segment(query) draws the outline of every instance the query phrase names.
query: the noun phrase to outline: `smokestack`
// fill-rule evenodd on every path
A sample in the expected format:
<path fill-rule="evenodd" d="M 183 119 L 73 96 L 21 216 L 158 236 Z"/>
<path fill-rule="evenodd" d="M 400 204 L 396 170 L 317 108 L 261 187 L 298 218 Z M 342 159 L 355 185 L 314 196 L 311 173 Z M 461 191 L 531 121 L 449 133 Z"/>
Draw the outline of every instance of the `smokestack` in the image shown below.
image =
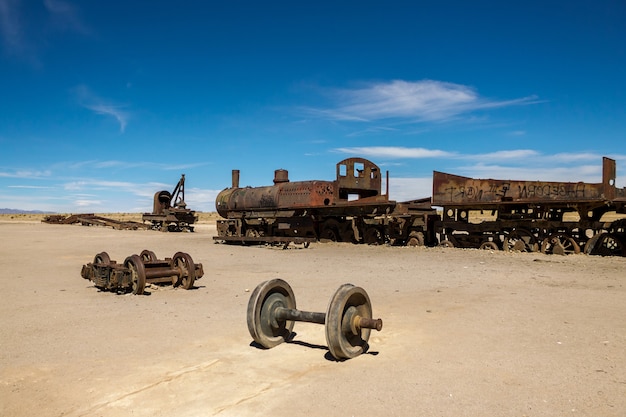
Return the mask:
<path fill-rule="evenodd" d="M 289 182 L 288 173 L 288 171 L 283 169 L 279 169 L 275 171 L 274 181 L 273 179 L 274 184 Z"/>
<path fill-rule="evenodd" d="M 232 188 L 239 188 L 239 183 L 240 171 L 238 170 L 232 170 Z"/>

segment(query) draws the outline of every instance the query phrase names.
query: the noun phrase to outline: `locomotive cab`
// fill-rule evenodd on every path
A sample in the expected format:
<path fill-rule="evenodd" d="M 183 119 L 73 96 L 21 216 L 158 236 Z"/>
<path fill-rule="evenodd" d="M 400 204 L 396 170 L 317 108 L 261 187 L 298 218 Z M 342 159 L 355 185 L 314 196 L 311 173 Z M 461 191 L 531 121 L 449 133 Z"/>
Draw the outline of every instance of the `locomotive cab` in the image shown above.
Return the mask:
<path fill-rule="evenodd" d="M 368 160 L 361 158 L 348 158 L 338 163 L 336 167 L 337 171 L 337 177 L 338 193 L 339 199 L 346 200 L 352 200 L 377 196 L 381 195 L 381 178 L 380 171 L 377 165 Z"/>

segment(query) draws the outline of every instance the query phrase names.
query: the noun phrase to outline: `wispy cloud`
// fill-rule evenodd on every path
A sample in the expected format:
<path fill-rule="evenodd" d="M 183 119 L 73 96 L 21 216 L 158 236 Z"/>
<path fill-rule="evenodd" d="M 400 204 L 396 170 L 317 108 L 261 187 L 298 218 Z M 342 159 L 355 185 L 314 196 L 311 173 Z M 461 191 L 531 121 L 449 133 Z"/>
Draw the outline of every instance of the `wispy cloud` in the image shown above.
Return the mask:
<path fill-rule="evenodd" d="M 74 88 L 74 89 L 78 102 L 81 106 L 90 110 L 97 114 L 101 115 L 110 116 L 116 119 L 120 127 L 120 131 L 124 133 L 129 117 L 129 113 L 122 109 L 127 106 L 113 103 L 100 97 L 94 93 L 85 85 L 80 85 Z"/>
<path fill-rule="evenodd" d="M 35 179 L 48 177 L 53 173 L 49 170 L 40 171 L 34 170 L 18 170 L 20 169 L 12 171 L 3 171 L 5 172 L 0 171 L 0 177 L 9 178 Z"/>
<path fill-rule="evenodd" d="M 568 162 L 591 161 L 601 159 L 600 155 L 593 153 L 586 152 L 576 153 L 563 153 L 547 156 L 535 150 L 528 149 L 506 150 L 492 152 L 488 153 L 470 154 L 465 154 L 435 149 L 430 149 L 418 147 L 373 146 L 371 147 L 345 147 L 332 149 L 331 152 L 363 156 L 370 158 L 405 159 L 424 159 L 431 158 L 465 160 L 474 160 L 483 162 L 494 161 L 522 161 L 527 164 L 531 161 L 545 163 L 549 160 L 563 163 Z"/>
<path fill-rule="evenodd" d="M 108 189 L 112 189 L 135 190 L 138 186 L 137 184 L 129 182 L 112 181 L 92 180 L 81 180 L 79 181 L 74 181 L 64 184 L 64 189 L 69 190 L 77 191 L 78 190 L 85 190 L 102 189 L 104 188 Z"/>
<path fill-rule="evenodd" d="M 480 96 L 474 88 L 468 86 L 452 83 L 433 80 L 409 81 L 397 80 L 387 82 L 371 83 L 359 88 L 337 90 L 331 91 L 330 97 L 333 102 L 329 108 L 311 108 L 307 109 L 310 114 L 335 120 L 369 122 L 380 120 L 402 119 L 406 121 L 423 122 L 438 122 L 454 119 L 464 114 L 468 114 L 479 110 L 492 109 L 520 105 L 525 105 L 539 102 L 536 96 L 531 96 L 508 100 L 493 100 Z"/>
<path fill-rule="evenodd" d="M 527 158 L 533 158 L 539 156 L 539 152 L 534 150 L 523 149 L 519 150 L 511 150 L 499 151 L 488 153 L 463 155 L 459 157 L 466 159 L 491 160 L 527 160 Z"/>
<path fill-rule="evenodd" d="M 34 190 L 43 189 L 54 189 L 54 187 L 46 186 L 38 186 L 20 185 L 8 185 L 7 188 L 27 189 L 36 189 Z"/>
<path fill-rule="evenodd" d="M 116 169 L 121 170 L 143 168 L 156 169 L 166 171 L 178 170 L 182 171 L 208 165 L 210 165 L 210 162 L 179 164 L 171 164 L 141 161 L 132 161 L 110 160 L 105 161 L 91 160 L 68 163 L 62 163 L 55 165 L 55 169 L 70 169 L 75 170 L 87 168 L 94 169 Z"/>
<path fill-rule="evenodd" d="M 455 153 L 445 151 L 420 148 L 396 147 L 386 147 L 378 146 L 376 147 L 355 147 L 337 148 L 333 150 L 334 152 L 357 155 L 365 157 L 396 158 L 446 158 L 454 157 Z"/>

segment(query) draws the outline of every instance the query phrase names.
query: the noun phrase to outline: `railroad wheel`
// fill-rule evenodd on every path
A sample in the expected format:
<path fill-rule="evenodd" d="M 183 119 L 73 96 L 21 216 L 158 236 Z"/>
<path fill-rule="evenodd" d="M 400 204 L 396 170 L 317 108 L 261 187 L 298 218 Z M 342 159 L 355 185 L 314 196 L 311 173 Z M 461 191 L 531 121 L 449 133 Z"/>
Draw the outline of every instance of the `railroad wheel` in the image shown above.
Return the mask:
<path fill-rule="evenodd" d="M 595 255 L 606 256 L 626 256 L 626 249 L 624 243 L 618 236 L 612 233 L 601 233 L 597 241 L 591 250 L 591 254 Z"/>
<path fill-rule="evenodd" d="M 409 238 L 407 239 L 406 246 L 424 246 L 424 236 L 423 232 L 417 231 L 411 231 L 409 234 Z"/>
<path fill-rule="evenodd" d="M 110 258 L 107 252 L 101 252 L 96 255 L 93 262 L 94 265 L 106 266 L 110 264 Z"/>
<path fill-rule="evenodd" d="M 485 241 L 484 243 L 483 241 L 479 247 L 479 249 L 486 250 L 492 250 L 496 251 L 499 250 L 499 249 L 496 243 L 492 241 Z"/>
<path fill-rule="evenodd" d="M 341 232 L 340 236 L 340 240 L 343 242 L 347 242 L 355 244 L 359 243 L 356 238 L 353 230 L 352 227 L 347 228 Z"/>
<path fill-rule="evenodd" d="M 250 297 L 247 309 L 247 324 L 250 334 L 255 342 L 266 348 L 271 348 L 280 344 L 289 339 L 295 322 L 287 320 L 272 320 L 273 312 L 276 308 L 280 307 L 292 309 L 296 309 L 296 300 L 292 289 L 288 283 L 281 279 L 273 279 L 261 283 L 254 290 Z"/>
<path fill-rule="evenodd" d="M 556 254 L 561 255 L 576 254 L 580 253 L 580 247 L 572 237 L 564 233 L 556 233 L 544 239 L 542 244 L 541 251 L 546 254 Z"/>
<path fill-rule="evenodd" d="M 384 243 L 384 234 L 378 227 L 374 226 L 370 226 L 365 230 L 363 240 L 364 238 L 364 243 L 368 244 L 379 245 Z"/>
<path fill-rule="evenodd" d="M 174 266 L 180 270 L 179 279 L 177 284 L 181 285 L 184 289 L 188 290 L 192 288 L 195 280 L 195 265 L 190 255 L 186 253 L 181 252 L 177 252 L 173 258 L 173 262 Z"/>
<path fill-rule="evenodd" d="M 368 342 L 371 330 L 366 328 L 356 328 L 353 324 L 353 319 L 356 315 L 366 318 L 372 318 L 372 309 L 369 297 L 364 289 L 355 286 L 351 284 L 343 284 L 336 292 L 329 303 L 326 314 L 325 330 L 327 343 L 331 354 L 338 359 L 347 359 L 355 357 L 367 351 L 368 347 Z"/>
<path fill-rule="evenodd" d="M 131 278 L 131 289 L 133 294 L 138 295 L 143 294 L 145 287 L 146 281 L 146 277 L 144 264 L 140 256 L 135 254 L 127 258 L 124 263 L 125 267 L 130 270 Z"/>
<path fill-rule="evenodd" d="M 250 237 L 257 238 L 261 236 L 261 235 L 258 230 L 250 228 L 246 230 L 245 235 L 246 237 Z"/>
<path fill-rule="evenodd" d="M 439 244 L 440 247 L 452 248 L 455 247 L 454 243 L 450 240 L 446 240 L 448 239 L 441 241 Z"/>
<path fill-rule="evenodd" d="M 536 252 L 538 249 L 538 245 L 535 237 L 530 231 L 523 229 L 514 229 L 509 233 L 505 236 L 503 246 L 504 250 L 510 252 L 516 251 L 523 252 Z"/>
<path fill-rule="evenodd" d="M 148 262 L 152 262 L 157 260 L 158 259 L 153 251 L 147 250 L 143 250 L 140 255 L 141 258 L 144 263 Z"/>
<path fill-rule="evenodd" d="M 327 219 L 322 225 L 320 233 L 320 240 L 323 241 L 323 240 L 328 241 L 336 242 L 340 241 L 339 226 L 339 222 L 333 219 Z"/>

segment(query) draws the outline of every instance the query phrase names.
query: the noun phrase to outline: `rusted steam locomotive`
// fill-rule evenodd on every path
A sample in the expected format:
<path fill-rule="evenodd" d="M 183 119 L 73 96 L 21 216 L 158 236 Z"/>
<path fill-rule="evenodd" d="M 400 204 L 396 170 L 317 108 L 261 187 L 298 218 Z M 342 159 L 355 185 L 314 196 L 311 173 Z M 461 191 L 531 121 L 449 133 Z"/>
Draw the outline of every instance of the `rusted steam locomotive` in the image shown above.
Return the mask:
<path fill-rule="evenodd" d="M 337 163 L 337 180 L 290 182 L 286 170 L 275 170 L 274 186 L 239 188 L 239 170 L 233 170 L 232 187 L 221 191 L 216 200 L 217 211 L 224 219 L 218 220 L 216 240 L 231 242 L 307 242 L 324 240 L 374 244 L 389 243 L 396 245 L 437 245 L 498 250 L 538 251 L 563 254 L 580 252 L 582 247 L 589 254 L 626 255 L 626 219 L 605 223 L 601 218 L 608 212 L 626 213 L 626 189 L 615 188 L 616 162 L 608 158 L 603 159 L 603 181 L 599 184 L 475 179 L 437 172 L 433 173 L 433 197 L 399 203 L 388 198 L 388 173 L 386 194 L 381 193 L 382 178 L 379 166 L 363 158 L 349 158 Z"/>
<path fill-rule="evenodd" d="M 388 193 L 381 194 L 382 177 L 379 167 L 370 161 L 362 158 L 347 158 L 336 165 L 337 175 L 335 181 L 309 181 L 289 182 L 287 170 L 275 170 L 274 186 L 239 188 L 239 170 L 233 170 L 232 186 L 219 193 L 216 200 L 216 209 L 224 219 L 217 222 L 218 235 L 215 239 L 233 242 L 305 242 L 324 240 L 360 243 L 381 243 L 393 238 L 399 244 L 414 238 L 423 244 L 423 236 L 429 216 L 436 217 L 436 211 L 430 207 L 430 200 L 422 208 L 419 202 L 402 206 L 388 199 Z M 396 214 L 392 219 L 391 212 Z"/>

